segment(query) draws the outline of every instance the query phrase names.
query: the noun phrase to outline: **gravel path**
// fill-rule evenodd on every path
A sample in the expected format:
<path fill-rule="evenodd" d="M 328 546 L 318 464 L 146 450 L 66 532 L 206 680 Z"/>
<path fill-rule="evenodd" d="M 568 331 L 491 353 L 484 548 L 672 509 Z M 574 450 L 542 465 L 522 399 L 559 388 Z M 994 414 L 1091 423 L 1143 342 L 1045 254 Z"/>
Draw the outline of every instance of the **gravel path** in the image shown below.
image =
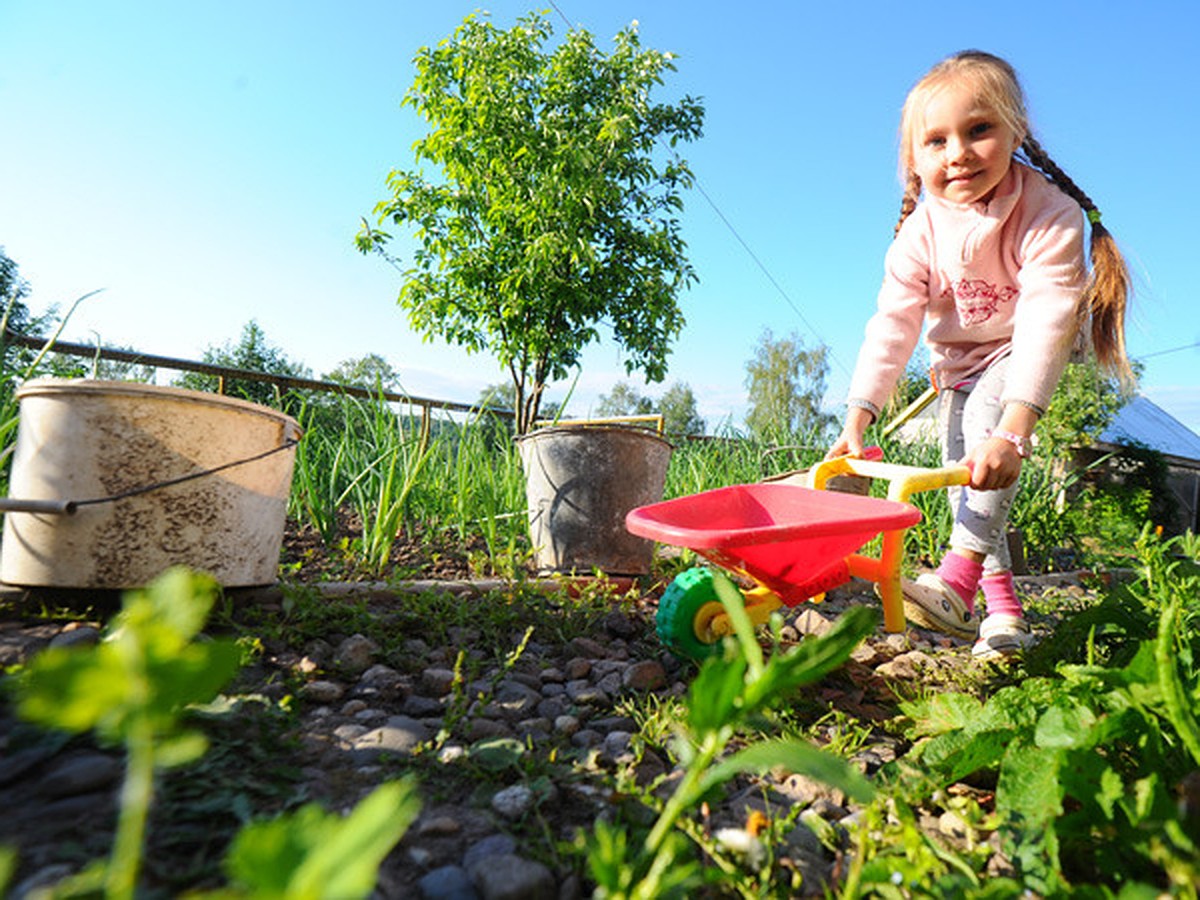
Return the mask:
<path fill-rule="evenodd" d="M 593 634 L 555 643 L 536 633 L 510 668 L 493 662 L 498 651 L 478 629 L 457 628 L 446 642 L 432 641 L 414 629 L 400 639 L 400 661 L 362 633 L 331 634 L 295 645 L 284 636 L 265 638 L 259 660 L 239 676 L 236 693 L 260 698 L 215 720 L 212 759 L 163 779 L 152 828 L 145 881 L 165 897 L 191 886 L 220 884 L 218 863 L 229 834 L 250 813 L 274 812 L 310 798 L 331 809 L 347 809 L 381 782 L 413 769 L 422 785 L 421 815 L 381 868 L 378 898 L 577 898 L 588 894 L 578 857 L 560 850 L 600 815 L 637 805 L 616 790 L 617 775 L 670 790 L 672 761 L 630 714 L 630 697 L 667 703 L 684 695 L 695 669 L 662 650 L 653 634 L 653 597 L 623 610 L 613 608 Z M 17 721 L 5 699 L 0 701 L 0 844 L 16 845 L 21 853 L 14 898 L 56 880 L 107 851 L 123 763 L 116 753 L 87 739 L 42 734 Z M 971 663 L 968 644 L 912 628 L 905 634 L 872 636 L 855 651 L 852 661 L 802 699 L 808 708 L 840 711 L 871 728 L 851 759 L 868 776 L 907 750 L 905 741 L 886 728 L 905 686 L 922 690 L 959 687 Z M 734 781 L 704 823 L 712 832 L 744 826 L 755 811 L 780 819 L 798 807 L 804 811 L 775 852 L 802 880 L 804 896 L 819 896 L 840 865 L 840 852 L 817 838 L 830 825 L 836 834 L 859 813 L 843 794 L 801 775 L 782 772 Z M 95 642 L 102 623 L 22 618 L 30 604 L 0 600 L 0 668 L 21 663 L 46 646 Z M 469 604 L 497 582 L 439 581 L 399 585 L 327 584 L 315 586 L 323 603 L 363 603 L 372 615 L 386 615 L 418 590 L 450 591 Z M 854 603 L 877 603 L 867 585 L 853 585 L 794 612 L 783 636 L 792 642 L 825 631 L 839 612 Z M 282 618 L 287 599 L 277 588 L 236 595 L 236 604 Z M 1077 577 L 1022 578 L 1025 594 L 1051 589 L 1083 595 Z M 951 843 L 962 835 L 952 813 L 928 810 L 923 825 Z M 474 681 L 456 687 L 454 670 L 460 651 L 476 663 Z M 504 756 L 514 738 L 529 749 L 515 758 Z M 266 713 L 290 696 L 291 716 Z M 502 752 L 492 761 L 477 751 L 489 741 Z M 836 720 L 824 727 L 829 741 L 838 739 Z M 955 790 L 983 795 L 987 789 L 961 784 Z M 997 849 L 992 866 L 1002 872 L 1007 864 Z"/>

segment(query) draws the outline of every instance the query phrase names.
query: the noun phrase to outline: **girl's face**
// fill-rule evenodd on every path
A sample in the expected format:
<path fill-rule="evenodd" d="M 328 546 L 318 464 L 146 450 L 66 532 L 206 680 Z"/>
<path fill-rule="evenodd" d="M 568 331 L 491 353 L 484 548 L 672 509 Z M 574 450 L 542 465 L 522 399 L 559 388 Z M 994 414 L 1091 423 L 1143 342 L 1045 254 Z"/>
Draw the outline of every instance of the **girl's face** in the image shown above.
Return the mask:
<path fill-rule="evenodd" d="M 992 110 L 980 104 L 970 84 L 953 83 L 932 92 L 926 102 L 922 119 L 914 134 L 913 165 L 925 189 L 931 195 L 952 202 L 965 204 L 989 201 L 997 186 L 1008 172 L 1014 151 L 1020 146 L 1023 136 L 1017 134 Z"/>

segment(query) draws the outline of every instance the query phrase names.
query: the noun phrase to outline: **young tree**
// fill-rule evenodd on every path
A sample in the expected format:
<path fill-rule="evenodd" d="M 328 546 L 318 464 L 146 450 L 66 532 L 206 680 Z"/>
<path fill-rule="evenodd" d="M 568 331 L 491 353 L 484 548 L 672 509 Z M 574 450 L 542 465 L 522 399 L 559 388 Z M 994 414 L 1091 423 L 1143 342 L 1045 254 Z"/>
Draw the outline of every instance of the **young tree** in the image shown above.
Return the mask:
<path fill-rule="evenodd" d="M 776 340 L 769 328 L 762 333 L 754 358 L 747 363 L 747 386 L 750 409 L 746 417 L 746 423 L 752 434 L 761 440 L 787 442 L 797 435 L 821 440 L 828 428 L 837 422 L 834 416 L 821 410 L 829 366 L 827 348 L 824 344 L 810 350 L 805 348 L 802 339 L 794 331 L 789 337 Z"/>
<path fill-rule="evenodd" d="M 693 183 L 687 163 L 662 148 L 700 137 L 704 108 L 689 96 L 673 105 L 652 102 L 651 92 L 674 67 L 670 55 L 642 48 L 633 25 L 617 33 L 612 53 L 600 52 L 588 31 L 572 29 L 554 50 L 545 49 L 553 30 L 543 15 L 529 15 L 505 32 L 472 14 L 446 42 L 417 51 L 416 78 L 403 100 L 429 122 L 430 131 L 415 143 L 416 164 L 430 163 L 438 173 L 428 180 L 421 171 L 394 170 L 387 179 L 392 196 L 375 207 L 378 221 L 411 227 L 419 243 L 406 270 L 398 300 L 416 331 L 472 350 L 492 352 L 512 377 L 518 433 L 524 433 L 537 417 L 545 386 L 579 366 L 582 349 L 599 338 L 598 323 L 607 322 L 626 355 L 625 368 L 660 382 L 665 375 L 667 354 L 684 321 L 675 296 L 695 279 L 680 232 L 681 192 Z M 356 240 L 361 251 L 385 253 L 391 236 L 365 223 Z"/>

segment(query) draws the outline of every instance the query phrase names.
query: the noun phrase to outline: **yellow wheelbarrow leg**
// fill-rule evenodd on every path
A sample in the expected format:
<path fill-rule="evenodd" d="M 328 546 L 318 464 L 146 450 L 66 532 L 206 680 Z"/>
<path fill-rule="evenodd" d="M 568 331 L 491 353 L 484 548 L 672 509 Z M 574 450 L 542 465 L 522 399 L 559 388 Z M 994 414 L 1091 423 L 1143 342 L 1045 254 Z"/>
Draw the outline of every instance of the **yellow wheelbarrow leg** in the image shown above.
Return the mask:
<path fill-rule="evenodd" d="M 768 588 L 760 586 L 742 592 L 745 599 L 745 610 L 752 624 L 756 628 L 766 625 L 770 619 L 771 614 L 784 605 L 780 597 Z M 733 624 L 723 606 L 719 603 L 711 604 L 717 608 L 710 611 L 703 624 L 706 633 L 714 641 L 718 641 L 727 635 L 734 634 Z M 700 614 L 696 620 L 697 635 L 702 641 Z M 707 611 L 702 608 L 701 613 Z"/>

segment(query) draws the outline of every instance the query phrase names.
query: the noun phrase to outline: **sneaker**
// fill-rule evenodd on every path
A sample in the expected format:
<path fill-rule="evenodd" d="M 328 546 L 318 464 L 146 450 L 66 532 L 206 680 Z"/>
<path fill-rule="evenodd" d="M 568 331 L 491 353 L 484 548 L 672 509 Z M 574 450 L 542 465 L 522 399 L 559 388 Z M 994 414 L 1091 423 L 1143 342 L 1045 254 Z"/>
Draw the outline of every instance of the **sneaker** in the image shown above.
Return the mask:
<path fill-rule="evenodd" d="M 977 631 L 977 621 L 957 592 L 943 581 L 936 573 L 924 573 L 914 581 L 902 580 L 903 605 L 906 618 L 919 626 L 966 639 L 975 638 Z"/>
<path fill-rule="evenodd" d="M 1022 617 L 1001 613 L 987 615 L 980 625 L 978 639 L 972 649 L 972 655 L 975 659 L 990 660 L 1010 657 L 1020 653 L 1035 643 L 1037 639 L 1031 634 L 1028 622 Z"/>

